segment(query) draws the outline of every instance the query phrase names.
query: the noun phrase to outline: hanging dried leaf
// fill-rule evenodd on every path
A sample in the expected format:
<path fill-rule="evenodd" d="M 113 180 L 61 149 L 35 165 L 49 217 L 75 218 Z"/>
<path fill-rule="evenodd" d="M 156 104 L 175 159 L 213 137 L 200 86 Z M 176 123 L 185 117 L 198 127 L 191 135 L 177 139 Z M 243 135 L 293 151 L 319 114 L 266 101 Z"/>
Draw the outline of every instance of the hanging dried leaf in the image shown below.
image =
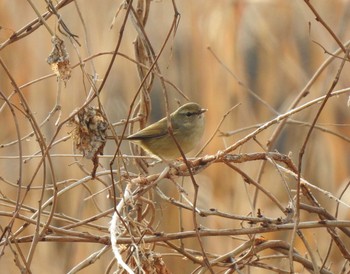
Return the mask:
<path fill-rule="evenodd" d="M 88 159 L 92 159 L 94 166 L 92 174 L 93 178 L 98 166 L 98 155 L 103 155 L 103 149 L 105 145 L 107 137 L 106 132 L 108 125 L 100 110 L 94 107 L 89 106 L 79 111 L 70 121 L 69 125 L 75 127 L 71 133 L 75 146 L 79 151 L 83 153 L 84 157 Z"/>
<path fill-rule="evenodd" d="M 53 44 L 53 48 L 50 54 L 47 59 L 47 63 L 51 65 L 51 68 L 58 78 L 62 80 L 66 83 L 70 78 L 71 74 L 71 70 L 70 65 L 69 56 L 66 50 L 66 48 L 63 40 L 62 40 L 56 36 L 53 36 L 51 40 L 52 44 Z"/>

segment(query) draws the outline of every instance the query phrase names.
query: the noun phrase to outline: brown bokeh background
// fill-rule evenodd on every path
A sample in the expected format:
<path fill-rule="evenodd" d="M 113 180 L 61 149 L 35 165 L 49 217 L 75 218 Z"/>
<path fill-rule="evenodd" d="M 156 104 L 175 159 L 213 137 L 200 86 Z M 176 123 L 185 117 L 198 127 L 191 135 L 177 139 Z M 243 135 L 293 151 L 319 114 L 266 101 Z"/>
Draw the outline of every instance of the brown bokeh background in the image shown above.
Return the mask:
<path fill-rule="evenodd" d="M 238 131 L 225 139 L 217 134 L 202 154 L 214 154 L 237 141 L 260 125 L 284 113 L 329 55 L 325 51 L 334 52 L 339 46 L 321 24 L 315 21 L 314 16 L 303 1 L 189 0 L 191 1 L 175 1 L 181 16 L 176 32 L 171 38 L 159 60 L 162 75 L 191 99 L 208 109 L 206 130 L 202 145 L 210 138 L 223 116 L 230 108 L 239 103 L 229 114 L 220 128 L 221 132 Z M 56 121 L 61 122 L 84 103 L 90 87 L 79 65 L 73 69 L 71 79 L 65 84 L 58 82 L 45 60 L 52 50 L 51 36 L 45 27 L 41 27 L 29 35 L 13 43 L 1 47 L 0 56 L 19 87 L 47 75 L 52 76 L 21 88 L 45 139 L 49 142 L 56 131 Z M 69 39 L 63 36 L 72 66 L 92 55 L 109 52 L 86 62 L 84 70 L 92 75 L 95 71 L 100 80 L 104 76 L 117 41 L 125 10 L 121 10 L 111 30 L 110 26 L 121 1 L 74 1 L 58 11 L 71 32 L 79 36 L 80 46 L 71 44 Z M 0 150 L 1 230 L 5 229 L 11 219 L 3 213 L 15 210 L 4 201 L 8 199 L 15 201 L 18 193 L 16 183 L 22 171 L 23 186 L 27 186 L 35 172 L 41 157 L 27 158 L 41 151 L 27 119 L 19 110 L 16 114 L 21 135 L 25 163 L 20 165 L 18 143 L 7 145 L 17 139 L 14 119 L 4 101 L 0 98 L 0 144 L 4 145 Z M 306 150 L 303 163 L 303 178 L 338 197 L 349 179 L 349 141 L 315 128 Z M 224 165 L 214 164 L 196 176 L 199 187 L 198 206 L 207 209 L 216 208 L 222 211 L 248 216 L 253 210 L 250 203 L 256 189 L 244 183 L 240 176 Z M 110 122 L 117 122 L 126 118 L 132 101 L 140 84 L 135 63 L 118 55 L 99 98 Z M 32 273 L 65 273 L 91 254 L 101 248 L 100 244 L 72 242 L 65 243 L 41 242 L 36 249 L 31 267 Z M 96 180 L 89 180 L 59 197 L 56 212 L 77 219 L 84 219 L 113 207 L 112 200 L 107 197 L 104 184 Z M 55 176 L 61 190 L 75 180 L 85 178 L 92 166 L 90 161 L 81 157 L 73 158 L 73 140 L 69 139 L 50 149 Z M 305 109 L 292 117 L 295 122 L 289 124 L 283 129 L 273 150 L 290 155 L 296 164 L 299 152 L 320 104 Z M 36 18 L 36 14 L 27 2 L 1 0 L 0 5 L 0 43 L 4 43 L 12 34 Z M 159 52 L 172 23 L 174 12 L 171 1 L 152 1 L 146 31 L 155 52 Z M 344 44 L 349 38 L 350 20 L 350 5 L 345 1 L 331 1 L 324 0 L 313 3 L 318 12 Z M 330 98 L 317 124 L 348 139 L 349 131 L 349 111 L 346 94 Z M 330 63 L 311 86 L 301 104 L 326 94 L 331 85 L 341 61 L 340 59 Z M 179 231 L 179 211 L 156 196 L 157 205 L 158 231 L 171 232 Z M 288 199 L 281 177 L 273 166 L 267 165 L 260 182 L 287 207 Z M 52 176 L 41 167 L 24 202 L 28 208 L 24 215 L 31 216 L 30 208 L 37 208 L 42 184 L 51 185 Z M 235 248 L 241 240 L 227 237 L 203 238 L 204 244 L 209 253 L 222 254 Z M 151 92 L 152 106 L 149 124 L 165 115 L 165 105 L 160 83 L 157 76 Z M 322 261 L 330 241 L 324 229 L 304 230 L 312 247 L 318 251 Z M 134 43 L 137 33 L 129 19 L 124 30 L 120 52 L 134 59 Z M 180 257 L 164 255 L 163 259 L 173 273 L 190 273 L 196 266 Z M 239 222 L 217 217 L 198 218 L 202 226 L 212 228 L 240 228 Z M 104 273 L 113 256 L 110 249 L 97 261 L 79 273 Z M 256 205 L 264 215 L 277 218 L 284 214 L 270 201 L 261 194 Z M 0 268 L 2 273 L 20 273 L 13 262 L 14 256 L 6 247 L 0 258 Z M 116 149 L 115 142 L 108 141 L 98 171 L 108 170 L 110 160 Z M 258 176 L 260 162 L 250 162 L 237 165 L 254 179 Z M 8 97 L 14 90 L 2 67 L 0 77 L 0 90 Z M 170 109 L 175 110 L 178 101 L 185 103 L 185 99 L 172 87 L 168 86 Z M 337 203 L 316 190 L 315 195 L 326 209 L 333 213 Z M 333 250 L 327 265 L 332 264 L 332 271 L 339 271 L 343 262 L 338 250 Z M 236 153 L 264 151 L 258 143 L 251 140 L 238 149 Z M 348 67 L 346 63 L 336 89 L 349 88 Z M 276 126 L 272 126 L 257 136 L 257 141 L 265 146 Z M 182 215 L 184 230 L 193 230 L 192 215 L 186 212 Z M 177 191 L 172 183 L 165 181 L 158 185 L 168 196 Z M 110 215 L 97 221 L 102 228 L 98 235 L 107 235 Z M 263 236 L 289 241 L 291 236 L 288 231 Z M 63 125 L 56 139 L 64 138 L 72 129 Z M 193 187 L 187 177 L 182 184 L 192 198 Z M 35 5 L 41 15 L 46 11 L 45 1 L 37 1 Z M 198 249 L 197 239 L 185 240 L 187 248 Z M 57 19 L 53 15 L 46 23 L 57 32 Z M 340 205 L 341 218 L 347 220 L 349 208 Z M 288 270 L 288 259 L 272 263 Z M 297 240 L 295 246 L 302 255 L 306 252 L 302 243 Z M 35 228 L 32 224 L 20 236 L 32 235 Z M 29 252 L 30 244 L 19 244 L 24 254 Z M 11 103 L 21 109 L 17 95 L 11 98 Z M 248 88 L 267 103 L 268 107 L 252 96 Z M 129 145 L 122 143 L 122 153 L 130 154 Z M 315 216 L 302 213 L 302 220 L 314 220 Z M 44 194 L 43 202 L 53 195 L 49 188 Z M 12 230 L 15 231 L 24 223 L 17 219 Z M 111 184 L 108 174 L 100 179 L 107 185 Z M 53 110 L 59 97 L 61 113 Z M 253 273 L 270 273 L 266 270 L 252 269 Z M 288 176 L 287 181 L 295 189 L 295 181 Z M 161 167 L 157 166 L 150 169 L 150 173 L 160 171 Z M 84 25 L 78 15 L 76 4 L 82 14 Z M 131 160 L 128 168 L 136 171 Z M 158 248 L 158 252 L 165 253 L 168 249 Z M 344 238 L 345 245 L 349 245 L 349 239 Z M 54 224 L 60 226 L 59 220 L 55 220 Z M 116 131 L 120 133 L 122 128 L 117 127 Z"/>

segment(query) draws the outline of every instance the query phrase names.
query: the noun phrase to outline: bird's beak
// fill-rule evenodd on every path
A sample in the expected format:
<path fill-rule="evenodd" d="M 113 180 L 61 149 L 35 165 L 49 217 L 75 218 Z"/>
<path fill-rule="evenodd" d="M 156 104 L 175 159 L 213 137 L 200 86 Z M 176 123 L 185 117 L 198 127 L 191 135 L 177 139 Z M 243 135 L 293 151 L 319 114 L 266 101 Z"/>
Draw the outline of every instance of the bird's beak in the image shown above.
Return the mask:
<path fill-rule="evenodd" d="M 209 110 L 207 109 L 201 109 L 200 112 L 201 115 L 203 113 Z"/>

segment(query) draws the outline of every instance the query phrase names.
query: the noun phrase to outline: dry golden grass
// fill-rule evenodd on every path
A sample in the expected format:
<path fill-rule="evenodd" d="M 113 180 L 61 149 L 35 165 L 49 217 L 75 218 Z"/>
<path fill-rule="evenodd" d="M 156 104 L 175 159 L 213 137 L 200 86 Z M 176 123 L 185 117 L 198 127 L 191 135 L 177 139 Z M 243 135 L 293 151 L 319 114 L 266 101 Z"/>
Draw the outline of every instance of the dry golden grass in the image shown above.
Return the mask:
<path fill-rule="evenodd" d="M 123 1 L 29 1 L 0 1 L 0 219 L 1 237 L 0 268 L 2 273 L 122 273 L 126 267 L 137 273 L 288 273 L 292 272 L 347 273 L 350 269 L 349 190 L 349 116 L 348 37 L 350 4 L 346 1 L 293 1 L 259 0 Z M 141 153 L 120 138 L 164 116 L 188 100 L 197 102 L 207 109 L 205 135 L 197 151 L 207 144 L 197 158 L 185 160 L 177 170 L 163 163 L 149 165 L 153 159 L 135 156 Z M 56 48 L 50 41 L 56 36 Z"/>

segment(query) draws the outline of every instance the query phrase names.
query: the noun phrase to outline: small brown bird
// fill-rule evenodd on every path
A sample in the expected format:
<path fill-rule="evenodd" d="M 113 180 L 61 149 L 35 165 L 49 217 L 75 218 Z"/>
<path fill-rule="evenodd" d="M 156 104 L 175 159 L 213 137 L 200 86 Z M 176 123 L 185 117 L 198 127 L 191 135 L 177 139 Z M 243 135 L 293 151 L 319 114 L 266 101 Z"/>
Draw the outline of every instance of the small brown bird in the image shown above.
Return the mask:
<path fill-rule="evenodd" d="M 203 134 L 205 125 L 204 114 L 208 109 L 203 109 L 196 103 L 191 102 L 180 107 L 170 115 L 171 122 L 174 136 L 176 140 L 185 154 L 194 149 L 200 140 Z M 127 139 L 142 147 L 145 151 L 162 159 L 171 160 L 175 159 L 181 156 L 181 154 L 173 139 L 168 131 L 167 124 L 167 116 L 151 125 L 127 137 Z"/>

